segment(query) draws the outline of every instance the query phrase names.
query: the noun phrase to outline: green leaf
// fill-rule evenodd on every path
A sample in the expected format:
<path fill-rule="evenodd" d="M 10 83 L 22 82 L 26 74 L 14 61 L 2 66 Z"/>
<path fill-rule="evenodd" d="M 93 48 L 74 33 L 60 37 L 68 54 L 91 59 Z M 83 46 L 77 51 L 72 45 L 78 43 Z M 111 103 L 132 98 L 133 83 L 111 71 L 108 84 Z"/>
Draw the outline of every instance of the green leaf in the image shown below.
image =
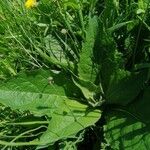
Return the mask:
<path fill-rule="evenodd" d="M 137 149 L 146 150 L 150 149 L 150 121 L 149 117 L 150 111 L 150 100 L 149 102 L 150 96 L 150 87 L 146 89 L 142 98 L 141 97 L 136 101 L 129 106 L 124 108 L 125 109 L 115 109 L 106 114 L 107 118 L 106 116 L 107 123 L 105 126 L 105 134 L 107 141 L 113 149 L 118 150 L 131 150 L 131 149 L 135 150 Z"/>
<path fill-rule="evenodd" d="M 80 104 L 72 102 L 74 103 L 67 112 L 64 112 L 64 115 L 60 114 L 53 115 L 53 116 L 49 124 L 48 129 L 42 136 L 40 140 L 40 142 L 45 143 L 51 143 L 64 138 L 72 137 L 78 132 L 91 125 L 95 125 L 93 124 L 98 120 L 100 115 L 100 111 L 99 110 L 91 111 L 84 111 L 87 109 L 82 106 L 82 104 L 79 108 L 79 105 Z M 69 106 L 68 104 L 67 107 Z M 73 111 L 71 112 L 68 111 Z M 74 107 L 74 111 L 73 109 Z"/>
<path fill-rule="evenodd" d="M 95 109 L 91 109 L 86 105 L 82 104 L 75 100 L 80 98 L 80 94 L 78 98 L 72 96 L 79 94 L 74 86 L 73 82 L 69 79 L 69 75 L 61 72 L 56 72 L 40 70 L 35 72 L 27 73 L 23 73 L 17 77 L 8 81 L 5 83 L 1 83 L 0 92 L 0 101 L 3 105 L 11 107 L 13 110 L 26 111 L 30 111 L 34 115 L 39 117 L 42 116 L 47 116 L 48 126 L 47 130 L 40 138 L 38 145 L 44 145 L 51 144 L 56 141 L 74 135 L 85 128 L 91 125 L 94 125 L 95 122 L 98 121 L 101 115 L 100 111 Z M 36 145 L 37 143 L 31 141 L 30 144 Z M 11 144 L 15 147 L 15 142 Z M 1 142 L 1 143 L 9 144 L 5 142 Z M 17 142 L 16 145 L 20 145 Z M 70 92 L 66 91 L 69 90 Z"/>
<path fill-rule="evenodd" d="M 73 78 L 73 81 L 76 86 L 81 90 L 81 92 L 86 100 L 88 101 L 88 103 L 92 104 L 94 106 L 95 103 L 96 105 L 96 100 L 95 102 L 94 98 L 96 95 L 99 89 L 98 86 L 97 86 L 89 81 L 82 80 L 78 78 Z"/>
<path fill-rule="evenodd" d="M 119 23 L 107 29 L 109 32 L 114 32 L 114 31 L 119 29 L 124 26 L 128 25 L 129 24 L 134 22 L 132 21 L 129 21 L 125 22 Z"/>
<path fill-rule="evenodd" d="M 146 124 L 150 124 L 150 120 L 149 118 L 150 112 L 150 108 L 149 110 L 150 106 L 150 100 L 149 102 L 150 96 L 150 87 L 149 87 L 144 91 L 145 92 L 140 95 L 142 96 L 138 96 L 140 97 L 133 103 L 132 103 L 128 109 L 131 113 L 136 115 L 136 117 L 137 115 L 139 119 Z"/>
<path fill-rule="evenodd" d="M 95 82 L 96 73 L 94 69 L 94 65 L 92 61 L 93 57 L 93 51 L 96 38 L 98 27 L 98 23 L 97 19 L 98 19 L 95 15 L 92 19 L 90 16 L 88 26 L 86 32 L 86 37 L 85 41 L 82 46 L 82 50 L 80 54 L 80 59 L 78 65 L 79 78 L 89 81 L 93 82 L 94 80 Z"/>
<path fill-rule="evenodd" d="M 94 54 L 95 62 L 96 62 L 99 69 L 99 76 L 96 76 L 99 78 L 103 88 L 104 93 L 107 90 L 110 83 L 111 78 L 114 73 L 117 72 L 118 69 L 123 68 L 123 62 L 122 55 L 121 53 L 117 51 L 117 47 L 116 43 L 113 38 L 111 33 L 107 31 L 107 29 L 104 25 L 104 24 L 103 20 L 100 20 L 99 25 L 98 35 L 95 43 Z"/>
<path fill-rule="evenodd" d="M 129 74 L 128 72 L 121 70 L 112 76 L 112 78 L 110 84 L 106 93 L 106 95 L 107 103 L 116 104 L 126 105 L 127 104 L 136 98 L 140 92 L 143 88 L 144 84 L 146 80 L 146 75 L 147 75 L 144 71 L 140 73 Z"/>

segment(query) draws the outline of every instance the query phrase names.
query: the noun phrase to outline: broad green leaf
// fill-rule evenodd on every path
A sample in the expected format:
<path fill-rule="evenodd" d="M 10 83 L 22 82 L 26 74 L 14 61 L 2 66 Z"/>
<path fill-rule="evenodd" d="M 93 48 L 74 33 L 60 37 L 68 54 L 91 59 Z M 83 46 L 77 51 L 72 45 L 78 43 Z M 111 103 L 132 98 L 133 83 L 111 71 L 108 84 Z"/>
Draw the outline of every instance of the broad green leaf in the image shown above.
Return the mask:
<path fill-rule="evenodd" d="M 121 70 L 121 71 L 118 72 L 113 76 L 107 91 L 106 94 L 106 98 L 108 103 L 118 104 L 125 105 L 127 104 L 136 98 L 140 92 L 143 88 L 144 84 L 146 80 L 146 73 L 144 71 L 140 73 L 130 74 L 127 72 Z"/>
<path fill-rule="evenodd" d="M 94 124 L 99 119 L 101 115 L 100 111 L 95 109 L 91 109 L 86 105 L 80 103 L 75 100 L 79 98 L 73 96 L 74 94 L 80 96 L 76 88 L 69 78 L 69 75 L 65 74 L 61 72 L 56 73 L 49 71 L 40 70 L 32 73 L 22 73 L 22 75 L 10 80 L 5 83 L 1 83 L 0 92 L 0 103 L 6 106 L 10 107 L 14 110 L 18 110 L 23 112 L 26 111 L 30 111 L 33 115 L 38 116 L 47 116 L 48 126 L 47 130 L 41 137 L 38 144 L 44 145 L 51 144 L 56 141 L 74 135 L 81 130 L 89 126 Z M 33 145 L 35 145 L 36 145 L 33 141 Z M 15 146 L 15 143 L 11 144 Z"/>
<path fill-rule="evenodd" d="M 142 150 L 146 150 L 150 149 L 150 126 L 143 123 L 127 113 L 123 112 L 115 111 L 117 112 L 110 112 L 108 116 L 107 117 L 107 124 L 105 127 L 105 137 L 112 148 L 116 150 L 129 150 L 133 149 L 134 150 L 138 149 Z"/>
<path fill-rule="evenodd" d="M 94 80 L 95 82 L 95 77 L 96 75 L 93 62 L 92 63 L 93 55 L 93 51 L 96 38 L 96 37 L 98 30 L 98 21 L 97 21 L 98 19 L 95 15 L 92 19 L 90 16 L 88 26 L 86 32 L 86 37 L 85 41 L 82 46 L 82 50 L 80 54 L 80 59 L 78 64 L 78 68 L 79 78 L 89 81 L 93 82 Z"/>
<path fill-rule="evenodd" d="M 145 90 L 145 91 L 142 98 L 141 97 L 136 101 L 127 107 L 123 109 L 115 109 L 107 113 L 106 117 L 107 123 L 105 126 L 105 136 L 107 140 L 107 141 L 113 149 L 118 150 L 129 150 L 133 149 L 134 150 L 138 149 L 142 150 L 146 150 L 150 149 L 150 117 L 149 119 L 150 111 L 150 100 L 149 102 L 150 96 L 150 87 Z"/>
<path fill-rule="evenodd" d="M 61 60 L 61 63 L 67 63 L 65 56 L 63 52 L 63 50 L 60 45 L 60 44 L 53 36 L 49 35 L 47 35 L 47 36 L 43 38 L 43 40 L 45 45 L 45 49 L 49 54 L 51 58 L 52 56 L 52 58 L 57 60 Z"/>
<path fill-rule="evenodd" d="M 40 140 L 41 143 L 51 143 L 61 139 L 71 137 L 75 135 L 75 134 L 81 130 L 82 130 L 88 126 L 93 125 L 94 125 L 95 121 L 96 123 L 97 121 L 100 116 L 100 112 L 99 110 L 91 111 L 84 111 L 88 108 L 82 108 L 85 106 L 80 106 L 78 105 L 80 104 L 72 102 L 74 103 L 66 113 L 64 110 L 64 114 L 59 114 L 53 115 L 53 116 L 49 124 L 48 129 L 42 136 Z M 69 106 L 68 104 L 67 107 Z M 71 111 L 73 112 L 68 112 Z"/>

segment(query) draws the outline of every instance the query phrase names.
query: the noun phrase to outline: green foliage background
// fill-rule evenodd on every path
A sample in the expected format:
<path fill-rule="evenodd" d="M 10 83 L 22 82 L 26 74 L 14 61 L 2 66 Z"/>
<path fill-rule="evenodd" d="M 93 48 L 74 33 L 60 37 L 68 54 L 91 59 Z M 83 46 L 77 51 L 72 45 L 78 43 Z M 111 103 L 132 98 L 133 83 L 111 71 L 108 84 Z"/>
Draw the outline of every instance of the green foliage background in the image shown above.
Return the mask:
<path fill-rule="evenodd" d="M 149 117 L 150 113 L 150 105 L 149 101 L 150 97 L 150 26 L 150 5 L 148 0 L 126 0 L 122 1 L 116 0 L 62 0 L 64 1 L 42 0 L 38 1 L 38 5 L 30 9 L 25 8 L 25 1 L 17 0 L 4 0 L 0 2 L 0 107 L 0 148 L 3 150 L 8 149 L 17 150 L 32 149 L 67 150 L 85 149 L 94 150 L 129 150 L 133 149 L 150 150 L 150 121 Z"/>

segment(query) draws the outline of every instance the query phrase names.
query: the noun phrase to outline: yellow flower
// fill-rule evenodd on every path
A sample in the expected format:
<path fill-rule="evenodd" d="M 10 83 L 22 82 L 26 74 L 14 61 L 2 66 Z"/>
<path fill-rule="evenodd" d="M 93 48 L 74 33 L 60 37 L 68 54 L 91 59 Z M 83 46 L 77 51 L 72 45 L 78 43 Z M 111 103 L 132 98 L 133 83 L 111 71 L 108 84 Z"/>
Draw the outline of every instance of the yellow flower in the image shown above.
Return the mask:
<path fill-rule="evenodd" d="M 31 8 L 37 6 L 37 1 L 35 0 L 27 0 L 25 4 L 26 9 L 27 8 Z"/>

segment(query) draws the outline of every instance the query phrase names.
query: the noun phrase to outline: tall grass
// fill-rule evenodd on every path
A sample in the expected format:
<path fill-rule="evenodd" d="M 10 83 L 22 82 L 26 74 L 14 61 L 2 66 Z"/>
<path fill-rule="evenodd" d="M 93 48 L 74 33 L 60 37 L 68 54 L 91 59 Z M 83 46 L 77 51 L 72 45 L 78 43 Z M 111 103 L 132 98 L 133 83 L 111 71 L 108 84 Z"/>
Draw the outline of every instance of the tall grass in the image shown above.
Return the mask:
<path fill-rule="evenodd" d="M 138 54 L 138 48 L 142 46 L 137 43 L 148 43 L 145 45 L 149 45 L 149 41 L 140 41 L 144 38 L 148 39 L 149 25 L 148 17 L 149 15 L 148 9 L 147 2 L 142 2 L 140 1 L 137 3 L 133 1 L 123 3 L 115 1 L 98 1 L 94 0 L 88 1 L 63 1 L 65 2 L 57 1 L 45 1 L 47 0 L 39 1 L 38 7 L 31 9 L 26 9 L 24 6 L 24 2 L 18 0 L 14 1 L 5 0 L 1 2 L 1 44 L 1 58 L 6 60 L 1 62 L 1 67 L 5 74 L 9 74 L 16 75 L 17 71 L 25 67 L 33 66 L 33 68 L 44 66 L 48 67 L 50 65 L 59 64 L 58 65 L 68 66 L 68 62 L 70 61 L 74 62 L 78 61 L 80 51 L 82 46 L 82 42 L 85 38 L 85 30 L 87 22 L 89 15 L 100 15 L 100 18 L 103 30 L 107 32 L 104 37 L 108 34 L 108 42 L 111 37 L 115 40 L 118 51 L 125 55 L 126 59 L 126 66 L 129 68 L 136 63 L 136 58 L 141 57 L 142 54 Z M 145 51 L 142 51 L 143 55 L 146 55 Z M 66 33 L 62 33 L 63 29 Z M 6 57 L 2 55 L 8 55 Z M 106 31 L 110 31 L 109 33 Z"/>

